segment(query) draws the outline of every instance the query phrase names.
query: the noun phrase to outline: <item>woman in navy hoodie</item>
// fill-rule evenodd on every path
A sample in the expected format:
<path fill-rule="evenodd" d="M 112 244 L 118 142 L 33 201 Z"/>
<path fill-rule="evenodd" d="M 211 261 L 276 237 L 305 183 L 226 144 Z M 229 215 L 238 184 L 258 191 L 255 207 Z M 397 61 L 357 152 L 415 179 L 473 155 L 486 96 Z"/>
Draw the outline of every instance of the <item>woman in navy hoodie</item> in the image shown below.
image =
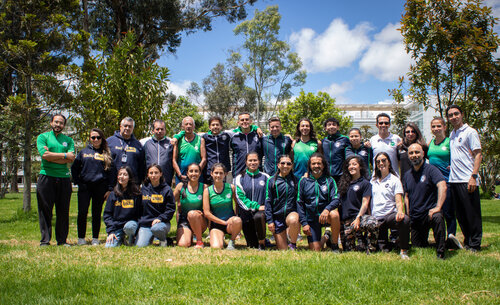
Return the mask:
<path fill-rule="evenodd" d="M 95 128 L 91 130 L 89 137 L 89 143 L 87 147 L 80 151 L 71 168 L 73 180 L 74 184 L 78 185 L 78 215 L 77 219 L 78 235 L 78 245 L 86 245 L 85 239 L 87 222 L 87 216 L 91 199 L 92 201 L 92 245 L 99 245 L 99 237 L 101 222 L 101 216 L 103 205 L 113 187 L 111 184 L 112 160 L 111 153 L 103 133 L 100 129 Z"/>
<path fill-rule="evenodd" d="M 125 236 L 128 236 L 128 244 L 133 245 L 138 226 L 137 222 L 141 214 L 142 197 L 138 186 L 135 184 L 133 174 L 129 166 L 125 166 L 118 169 L 117 179 L 117 183 L 113 190 L 108 197 L 103 216 L 108 236 L 106 240 L 106 247 L 115 247 L 119 246 L 123 243 Z"/>
<path fill-rule="evenodd" d="M 142 195 L 142 215 L 139 221 L 139 228 L 136 246 L 143 247 L 150 245 L 155 236 L 160 242 L 160 246 L 167 246 L 167 235 L 171 227 L 170 222 L 175 212 L 175 202 L 172 190 L 165 182 L 162 171 L 160 166 L 156 164 L 151 164 L 147 170 L 147 176 L 141 189 Z"/>
<path fill-rule="evenodd" d="M 290 155 L 283 155 L 278 159 L 277 166 L 277 173 L 267 181 L 266 191 L 265 212 L 266 220 L 268 228 L 273 234 L 275 238 L 277 248 L 281 250 L 287 249 L 287 227 L 290 240 L 288 247 L 291 250 L 296 250 L 296 242 L 300 229 L 299 216 L 297 212 L 297 180 L 293 173 L 293 163 Z"/>

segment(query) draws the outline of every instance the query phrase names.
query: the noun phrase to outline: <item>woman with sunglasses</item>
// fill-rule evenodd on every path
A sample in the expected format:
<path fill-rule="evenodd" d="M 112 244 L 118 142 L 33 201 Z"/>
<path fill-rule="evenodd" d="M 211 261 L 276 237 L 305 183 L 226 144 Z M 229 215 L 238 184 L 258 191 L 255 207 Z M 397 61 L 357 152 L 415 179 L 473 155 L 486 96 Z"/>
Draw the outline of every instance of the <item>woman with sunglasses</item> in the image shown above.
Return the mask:
<path fill-rule="evenodd" d="M 277 168 L 277 172 L 268 180 L 266 188 L 265 215 L 268 228 L 273 233 L 278 250 L 286 250 L 288 241 L 287 238 L 287 228 L 290 241 L 287 247 L 291 250 L 296 250 L 296 245 L 297 239 L 300 229 L 299 216 L 297 212 L 297 181 L 293 173 L 293 165 L 291 157 L 287 155 L 283 155 L 278 159 Z"/>
<path fill-rule="evenodd" d="M 399 233 L 399 241 L 400 255 L 402 259 L 409 259 L 408 255 L 410 222 L 409 216 L 405 214 L 403 202 L 403 188 L 400 180 L 396 175 L 391 165 L 391 161 L 387 153 L 381 152 L 375 156 L 375 165 L 374 176 L 371 180 L 372 190 L 372 197 L 371 214 L 376 217 L 379 224 L 378 242 L 378 246 L 381 251 L 387 252 L 391 250 L 388 240 L 388 229 L 397 229 Z"/>
<path fill-rule="evenodd" d="M 110 176 L 112 172 L 112 159 L 110 150 L 102 131 L 98 127 L 91 130 L 89 137 L 89 144 L 82 150 L 79 153 L 72 165 L 71 170 L 74 184 L 78 185 L 78 214 L 77 218 L 78 238 L 78 245 L 86 245 L 85 239 L 87 222 L 87 216 L 91 200 L 92 202 L 92 245 L 99 245 L 99 237 L 101 222 L 101 216 L 103 205 L 113 187 L 110 185 L 112 180 Z"/>
<path fill-rule="evenodd" d="M 427 144 L 426 144 L 421 132 L 418 127 L 415 123 L 410 122 L 405 125 L 404 130 L 403 140 L 399 146 L 398 144 L 398 158 L 400 161 L 400 177 L 403 177 L 406 172 L 412 168 L 412 165 L 409 159 L 408 154 L 408 149 L 411 144 L 417 143 L 421 145 L 424 151 L 425 156 L 427 156 L 427 152 L 428 148 Z"/>

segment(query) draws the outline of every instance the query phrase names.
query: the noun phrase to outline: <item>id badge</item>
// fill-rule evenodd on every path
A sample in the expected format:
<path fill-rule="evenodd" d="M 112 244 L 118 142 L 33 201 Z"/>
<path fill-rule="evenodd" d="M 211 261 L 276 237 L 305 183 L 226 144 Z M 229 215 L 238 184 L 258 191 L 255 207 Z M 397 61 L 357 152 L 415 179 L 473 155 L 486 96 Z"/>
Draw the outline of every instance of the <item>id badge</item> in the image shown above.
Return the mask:
<path fill-rule="evenodd" d="M 123 152 L 121 159 L 121 160 L 122 163 L 126 163 L 127 161 L 127 156 L 126 152 Z"/>

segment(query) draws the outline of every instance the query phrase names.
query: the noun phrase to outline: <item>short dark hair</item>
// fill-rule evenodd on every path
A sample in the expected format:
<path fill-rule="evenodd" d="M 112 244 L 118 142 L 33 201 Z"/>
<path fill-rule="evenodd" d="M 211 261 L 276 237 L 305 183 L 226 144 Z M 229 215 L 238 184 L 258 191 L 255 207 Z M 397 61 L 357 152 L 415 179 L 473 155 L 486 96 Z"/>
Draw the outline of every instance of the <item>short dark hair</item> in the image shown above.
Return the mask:
<path fill-rule="evenodd" d="M 443 125 L 444 126 L 446 126 L 446 122 L 445 122 L 444 118 L 443 118 L 439 116 L 436 116 L 431 120 L 431 125 L 432 123 L 432 122 L 438 120 L 436 121 L 440 121 Z"/>
<path fill-rule="evenodd" d="M 153 129 L 154 129 L 154 125 L 158 123 L 161 124 L 165 125 L 163 126 L 166 127 L 166 124 L 164 120 L 159 119 L 155 119 L 152 124 L 151 127 Z"/>
<path fill-rule="evenodd" d="M 268 124 L 272 123 L 273 122 L 279 122 L 281 125 L 281 119 L 280 121 L 279 117 L 271 117 L 268 122 Z"/>
<path fill-rule="evenodd" d="M 219 121 L 219 122 L 221 126 L 223 125 L 222 118 L 218 116 L 213 116 L 209 118 L 209 125 L 214 121 Z"/>
<path fill-rule="evenodd" d="M 326 127 L 329 122 L 336 123 L 338 127 L 339 125 L 340 127 L 340 124 L 338 120 L 339 119 L 333 118 L 335 117 L 331 117 L 327 119 L 324 123 L 324 127 Z"/>
<path fill-rule="evenodd" d="M 389 123 L 391 123 L 391 119 L 389 115 L 386 113 L 381 113 L 377 115 L 376 120 L 377 125 L 380 117 L 385 117 L 389 119 Z"/>
<path fill-rule="evenodd" d="M 250 113 L 248 112 L 240 112 L 238 115 L 238 120 L 240 116 L 243 115 L 249 115 L 250 119 L 252 119 L 252 117 Z"/>
<path fill-rule="evenodd" d="M 462 111 L 461 107 L 455 104 L 451 104 L 453 105 L 450 105 L 447 107 L 445 113 L 446 111 L 446 115 L 448 118 L 448 113 L 450 109 L 456 109 L 461 113 L 459 114 L 463 115 L 463 111 Z"/>
<path fill-rule="evenodd" d="M 59 113 L 55 113 L 57 114 L 53 114 L 51 118 L 51 121 L 49 122 L 53 122 L 54 118 L 60 116 L 58 117 L 62 117 L 64 121 L 64 125 L 66 125 L 66 121 L 67 121 L 66 117 L 63 114 Z"/>

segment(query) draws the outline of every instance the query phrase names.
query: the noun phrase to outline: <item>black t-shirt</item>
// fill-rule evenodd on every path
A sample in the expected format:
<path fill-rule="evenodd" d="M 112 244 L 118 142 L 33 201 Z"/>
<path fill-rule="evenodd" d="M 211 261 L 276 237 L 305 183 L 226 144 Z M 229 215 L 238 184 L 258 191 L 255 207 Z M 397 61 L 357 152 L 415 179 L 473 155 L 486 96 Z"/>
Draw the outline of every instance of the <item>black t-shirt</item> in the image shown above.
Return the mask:
<path fill-rule="evenodd" d="M 362 205 L 362 201 L 363 197 L 370 196 L 371 198 L 372 192 L 372 188 L 371 184 L 365 177 L 361 177 L 351 183 L 345 195 L 341 197 L 341 204 L 340 208 L 341 218 L 342 221 L 356 217 Z"/>
<path fill-rule="evenodd" d="M 437 188 L 437 183 L 445 180 L 440 171 L 434 166 L 424 162 L 421 168 L 416 172 L 413 166 L 408 172 L 406 172 L 403 178 L 403 186 L 405 193 L 408 193 L 409 201 L 409 214 L 411 219 L 420 219 L 424 218 L 428 215 L 428 211 L 436 206 L 438 193 Z"/>

